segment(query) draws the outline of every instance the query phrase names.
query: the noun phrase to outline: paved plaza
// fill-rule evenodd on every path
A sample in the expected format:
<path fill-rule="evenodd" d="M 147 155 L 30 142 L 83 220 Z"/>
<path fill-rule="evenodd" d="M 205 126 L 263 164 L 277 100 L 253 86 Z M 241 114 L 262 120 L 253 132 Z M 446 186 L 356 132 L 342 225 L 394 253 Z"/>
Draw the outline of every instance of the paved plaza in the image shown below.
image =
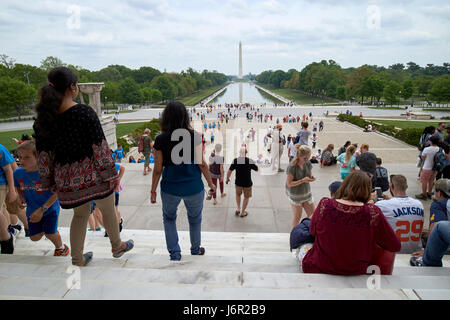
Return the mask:
<path fill-rule="evenodd" d="M 205 200 L 203 213 L 202 230 L 214 232 L 249 232 L 286 233 L 291 231 L 292 211 L 285 192 L 286 173 L 282 172 L 275 175 L 262 175 L 253 171 L 252 175 L 253 185 L 253 194 L 248 207 L 249 217 L 241 218 L 234 215 L 236 205 L 234 187 L 234 172 L 229 184 L 225 186 L 226 197 L 222 198 L 218 194 L 216 206 L 212 201 Z M 370 144 L 370 150 L 383 159 L 383 164 L 390 174 L 396 173 L 406 175 L 409 184 L 408 195 L 413 197 L 420 192 L 420 183 L 417 178 L 418 168 L 416 168 L 417 150 L 413 147 L 383 134 L 375 133 L 364 133 L 361 128 L 329 118 L 314 118 L 314 122 L 310 123 L 310 130 L 315 122 L 324 121 L 324 130 L 317 133 L 319 141 L 316 148 L 324 149 L 330 142 L 335 145 L 335 156 L 338 148 L 348 140 L 359 144 L 366 143 Z M 121 214 L 125 221 L 124 229 L 163 230 L 162 207 L 158 186 L 157 204 L 151 204 L 149 198 L 152 175 L 142 176 L 143 164 L 122 163 L 126 169 L 123 179 L 124 189 L 120 194 L 120 202 L 119 207 Z M 339 167 L 335 166 L 320 168 L 320 164 L 313 164 L 313 174 L 316 178 L 315 182 L 311 183 L 312 192 L 316 206 L 322 197 L 329 196 L 328 186 L 332 181 L 340 180 Z M 258 132 L 276 124 L 275 119 L 271 122 L 249 122 L 245 119 L 239 118 L 223 126 L 221 132 L 228 129 L 245 130 L 253 128 Z M 189 229 L 185 208 L 182 202 L 179 207 L 177 223 L 178 229 L 185 231 Z M 73 210 L 61 210 L 59 226 L 64 227 L 70 226 Z M 300 123 L 283 123 L 282 135 L 295 135 L 299 128 Z M 232 146 L 227 146 L 218 134 L 216 129 L 215 143 L 224 143 L 224 154 L 231 152 Z M 428 227 L 430 201 L 425 201 L 425 228 Z M 209 129 L 205 135 L 207 141 L 205 157 L 208 157 L 213 147 L 209 142 Z M 288 162 L 287 152 L 285 148 L 281 160 L 281 167 L 286 169 Z M 194 128 L 201 132 L 201 121 L 194 120 Z M 249 143 L 250 148 L 256 148 L 257 141 Z M 229 165 L 225 165 L 225 175 Z M 261 135 L 257 138 L 263 139 Z"/>

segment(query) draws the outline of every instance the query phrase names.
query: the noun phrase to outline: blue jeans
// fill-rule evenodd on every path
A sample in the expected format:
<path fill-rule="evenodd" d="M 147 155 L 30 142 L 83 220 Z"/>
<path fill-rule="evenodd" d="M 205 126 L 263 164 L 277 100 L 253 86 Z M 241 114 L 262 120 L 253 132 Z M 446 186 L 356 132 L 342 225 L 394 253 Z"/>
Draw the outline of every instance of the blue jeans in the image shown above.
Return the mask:
<path fill-rule="evenodd" d="M 450 244 L 450 221 L 439 221 L 433 228 L 428 240 L 423 256 L 423 262 L 425 266 L 437 266 L 442 267 L 442 260 L 443 256 L 448 248 Z"/>
<path fill-rule="evenodd" d="M 183 200 L 187 210 L 189 225 L 190 238 L 191 246 L 190 250 L 192 255 L 196 255 L 199 253 L 201 240 L 201 227 L 203 203 L 205 193 L 203 189 L 201 192 L 190 196 L 176 196 L 161 192 L 163 215 L 164 228 L 167 248 L 171 259 L 175 260 L 179 260 L 181 256 L 181 250 L 178 242 L 179 240 L 176 226 L 177 210 L 179 203 Z"/>

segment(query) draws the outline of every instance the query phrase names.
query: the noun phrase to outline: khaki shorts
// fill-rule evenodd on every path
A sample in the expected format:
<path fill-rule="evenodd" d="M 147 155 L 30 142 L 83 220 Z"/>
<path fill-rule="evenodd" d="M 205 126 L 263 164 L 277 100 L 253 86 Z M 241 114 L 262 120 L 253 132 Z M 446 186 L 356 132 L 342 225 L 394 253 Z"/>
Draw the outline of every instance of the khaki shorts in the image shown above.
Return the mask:
<path fill-rule="evenodd" d="M 20 210 L 22 210 L 19 206 L 20 199 L 19 195 L 16 200 L 12 203 L 10 203 L 7 201 L 5 201 L 7 211 L 11 214 L 19 214 Z"/>
<path fill-rule="evenodd" d="M 6 198 L 7 192 L 8 192 L 7 185 L 0 185 L 0 210 L 1 210 Z"/>
<path fill-rule="evenodd" d="M 245 198 L 249 198 L 252 197 L 252 187 L 244 187 L 236 186 L 236 193 L 239 197 L 243 192 Z"/>

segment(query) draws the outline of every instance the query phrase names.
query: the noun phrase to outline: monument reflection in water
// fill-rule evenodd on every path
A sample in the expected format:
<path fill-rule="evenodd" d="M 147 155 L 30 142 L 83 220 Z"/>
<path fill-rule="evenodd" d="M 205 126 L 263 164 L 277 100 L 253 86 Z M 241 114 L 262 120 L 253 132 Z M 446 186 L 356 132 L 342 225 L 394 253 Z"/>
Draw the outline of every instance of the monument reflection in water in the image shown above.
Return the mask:
<path fill-rule="evenodd" d="M 246 82 L 236 82 L 229 85 L 225 91 L 207 104 L 212 104 L 217 105 L 219 104 L 223 105 L 226 103 L 249 103 L 253 105 L 261 105 L 265 103 L 269 106 L 273 105 L 276 103 L 282 103 L 269 95 L 257 89 L 252 83 Z"/>

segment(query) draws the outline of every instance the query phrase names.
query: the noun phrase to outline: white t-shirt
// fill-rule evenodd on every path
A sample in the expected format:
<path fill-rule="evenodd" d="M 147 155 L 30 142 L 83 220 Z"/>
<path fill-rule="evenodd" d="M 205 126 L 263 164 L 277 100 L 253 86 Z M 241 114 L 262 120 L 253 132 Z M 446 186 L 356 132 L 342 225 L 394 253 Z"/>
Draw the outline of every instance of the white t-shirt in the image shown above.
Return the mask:
<path fill-rule="evenodd" d="M 296 152 L 295 145 L 291 140 L 289 144 L 288 143 L 289 155 L 290 157 L 294 157 L 296 156 Z"/>
<path fill-rule="evenodd" d="M 439 151 L 439 147 L 435 146 L 430 146 L 423 149 L 422 156 L 426 156 L 422 169 L 428 170 L 432 170 L 434 163 L 434 158 L 435 154 Z"/>
<path fill-rule="evenodd" d="M 398 237 L 401 243 L 401 251 L 398 253 L 409 254 L 422 248 L 421 239 L 424 217 L 424 208 L 422 203 L 418 200 L 408 197 L 396 197 L 391 199 L 379 201 L 375 203 L 385 215 L 386 219 Z"/>

